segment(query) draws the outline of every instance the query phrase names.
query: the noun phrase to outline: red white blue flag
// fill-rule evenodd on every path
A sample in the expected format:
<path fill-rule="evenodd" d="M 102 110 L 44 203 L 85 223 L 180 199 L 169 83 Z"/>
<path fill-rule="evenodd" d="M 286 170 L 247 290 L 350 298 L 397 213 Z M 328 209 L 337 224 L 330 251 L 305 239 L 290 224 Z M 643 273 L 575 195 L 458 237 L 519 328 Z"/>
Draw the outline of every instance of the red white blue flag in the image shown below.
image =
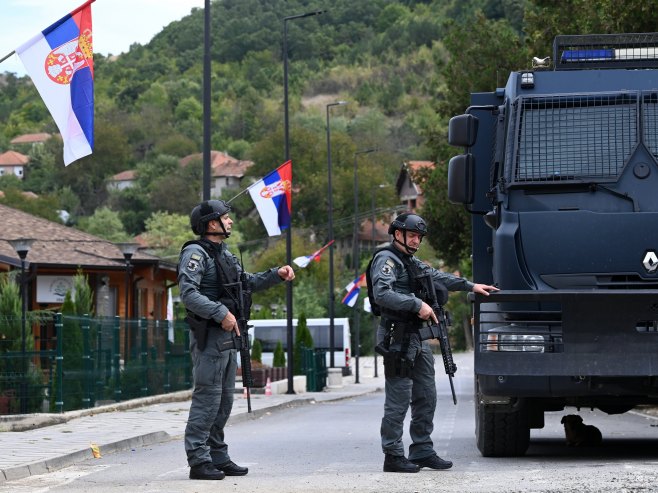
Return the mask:
<path fill-rule="evenodd" d="M 282 231 L 290 227 L 291 221 L 291 202 L 292 180 L 292 162 L 289 160 L 283 164 L 262 179 L 252 185 L 248 189 L 251 197 L 254 202 L 269 236 L 273 236 L 280 235 Z"/>
<path fill-rule="evenodd" d="M 360 288 L 365 282 L 365 273 L 363 273 L 346 286 L 347 293 L 343 299 L 342 298 L 342 303 L 350 307 L 354 307 L 358 298 L 360 292 Z"/>
<path fill-rule="evenodd" d="M 328 247 L 334 243 L 334 240 L 332 240 L 319 249 L 314 252 L 310 255 L 305 256 L 301 256 L 294 259 L 293 262 L 301 268 L 305 268 L 311 261 L 319 262 L 321 255 Z"/>
<path fill-rule="evenodd" d="M 82 5 L 39 33 L 31 39 L 17 48 L 16 51 L 58 127 L 64 141 L 64 164 L 67 165 L 76 160 L 92 153 L 94 145 L 94 100 L 92 26 L 91 3 L 95 0 L 89 0 Z"/>

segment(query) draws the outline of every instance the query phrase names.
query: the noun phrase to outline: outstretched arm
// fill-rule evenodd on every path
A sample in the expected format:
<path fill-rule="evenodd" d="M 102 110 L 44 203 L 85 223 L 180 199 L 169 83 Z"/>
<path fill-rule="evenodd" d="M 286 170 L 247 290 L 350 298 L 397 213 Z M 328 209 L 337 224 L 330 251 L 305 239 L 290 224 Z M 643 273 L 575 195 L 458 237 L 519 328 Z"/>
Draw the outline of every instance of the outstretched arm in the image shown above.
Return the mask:
<path fill-rule="evenodd" d="M 287 265 L 280 267 L 277 272 L 280 278 L 285 281 L 290 281 L 294 279 L 295 275 L 294 271 L 291 266 Z"/>
<path fill-rule="evenodd" d="M 496 287 L 491 285 L 481 284 L 474 284 L 473 289 L 472 287 L 472 292 L 485 295 L 488 296 L 490 291 L 491 292 L 497 291 L 500 290 Z"/>

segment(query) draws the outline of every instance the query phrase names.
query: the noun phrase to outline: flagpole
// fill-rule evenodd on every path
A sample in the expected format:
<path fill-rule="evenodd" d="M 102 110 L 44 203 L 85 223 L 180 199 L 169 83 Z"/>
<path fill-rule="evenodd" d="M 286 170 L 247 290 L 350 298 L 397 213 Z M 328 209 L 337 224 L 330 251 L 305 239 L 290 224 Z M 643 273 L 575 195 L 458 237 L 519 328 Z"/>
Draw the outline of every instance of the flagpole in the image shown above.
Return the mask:
<path fill-rule="evenodd" d="M 250 192 L 249 191 L 251 187 L 247 187 L 247 188 L 240 192 L 236 195 L 227 201 L 228 205 L 229 204 L 234 200 L 248 192 Z"/>
<path fill-rule="evenodd" d="M 211 164 L 211 81 L 211 41 L 210 30 L 211 26 L 210 5 L 210 0 L 205 0 L 204 7 L 204 38 L 203 61 L 203 81 L 202 88 L 203 110 L 203 147 L 202 151 L 203 159 L 202 192 L 203 201 L 210 199 Z"/>
<path fill-rule="evenodd" d="M 250 191 L 259 180 L 258 180 L 253 184 L 249 186 L 227 201 L 229 204 L 234 200 L 244 194 Z M 289 163 L 289 160 L 288 160 L 278 167 L 272 172 L 264 176 L 268 176 L 278 171 Z M 260 179 L 262 180 L 264 177 Z"/>
<path fill-rule="evenodd" d="M 283 18 L 283 42 L 284 100 L 284 139 L 285 161 L 290 161 L 289 122 L 288 67 L 288 45 L 287 41 L 288 29 L 287 21 L 323 14 L 327 10 L 317 10 L 305 13 L 289 16 Z M 293 312 L 293 282 L 286 282 L 286 289 L 287 329 L 288 386 L 287 394 L 295 394 L 293 382 Z M 289 266 L 292 262 L 292 253 L 291 251 L 292 239 L 291 231 L 292 227 L 292 219 L 291 223 L 286 230 L 286 262 Z"/>
<path fill-rule="evenodd" d="M 16 53 L 15 51 L 16 50 L 12 51 L 8 54 L 2 58 L 0 59 L 0 63 L 4 62 L 6 60 Z"/>
<path fill-rule="evenodd" d="M 287 343 L 287 376 L 288 383 L 287 394 L 295 394 L 293 378 L 293 312 L 293 281 L 286 282 L 286 303 L 287 335 L 286 339 Z M 290 18 L 285 16 L 284 21 L 283 52 L 284 70 L 284 143 L 285 162 L 290 159 L 289 130 L 288 85 L 288 56 L 287 35 L 288 31 L 287 22 Z M 290 225 L 286 230 L 286 265 L 292 264 L 291 243 L 291 232 L 292 220 Z"/>

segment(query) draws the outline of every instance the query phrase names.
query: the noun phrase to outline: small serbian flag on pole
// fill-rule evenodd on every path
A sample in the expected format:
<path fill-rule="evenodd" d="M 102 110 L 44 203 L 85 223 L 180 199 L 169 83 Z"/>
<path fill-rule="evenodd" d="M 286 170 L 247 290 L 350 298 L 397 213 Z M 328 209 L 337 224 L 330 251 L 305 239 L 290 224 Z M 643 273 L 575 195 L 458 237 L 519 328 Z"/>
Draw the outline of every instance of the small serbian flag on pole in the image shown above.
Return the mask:
<path fill-rule="evenodd" d="M 334 240 L 332 240 L 310 255 L 306 256 L 301 256 L 294 259 L 293 262 L 301 268 L 304 268 L 309 265 L 310 262 L 314 260 L 319 263 L 321 255 L 330 245 L 334 244 Z"/>
<path fill-rule="evenodd" d="M 365 273 L 363 273 L 346 286 L 347 293 L 343 299 L 342 298 L 342 303 L 350 307 L 354 307 L 358 298 L 360 291 L 360 287 L 365 281 Z"/>
<path fill-rule="evenodd" d="M 254 202 L 269 236 L 273 236 L 280 235 L 282 231 L 290 227 L 291 221 L 291 200 L 292 178 L 292 162 L 289 160 L 272 172 L 248 188 L 251 197 Z"/>
<path fill-rule="evenodd" d="M 53 118 L 62 136 L 64 145 L 64 165 L 68 164 L 92 153 L 94 145 L 94 97 L 93 74 L 92 22 L 91 3 L 95 0 L 89 0 L 82 5 L 53 24 L 16 49 L 17 53 Z"/>

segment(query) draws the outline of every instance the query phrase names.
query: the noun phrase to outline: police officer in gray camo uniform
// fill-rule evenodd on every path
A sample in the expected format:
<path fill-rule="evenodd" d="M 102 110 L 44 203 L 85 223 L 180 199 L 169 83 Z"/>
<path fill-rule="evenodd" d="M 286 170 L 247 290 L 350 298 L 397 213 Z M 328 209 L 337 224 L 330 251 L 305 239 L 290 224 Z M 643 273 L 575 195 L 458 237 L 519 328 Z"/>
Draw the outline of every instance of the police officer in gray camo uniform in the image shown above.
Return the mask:
<path fill-rule="evenodd" d="M 229 216 L 230 206 L 222 200 L 209 200 L 201 203 L 192 210 L 190 220 L 192 229 L 201 239 L 185 243 L 181 251 L 178 268 L 178 281 L 181 299 L 190 317 L 206 323 L 207 331 L 191 330 L 190 348 L 193 362 L 194 387 L 188 421 L 185 431 L 185 448 L 190 469 L 189 479 L 220 480 L 227 476 L 242 476 L 247 474 L 248 468 L 236 465 L 230 458 L 227 445 L 224 440 L 224 428 L 232 410 L 237 364 L 237 347 L 240 334 L 236 318 L 236 299 L 226 285 L 238 282 L 242 267 L 237 258 L 229 252 L 224 242 L 230 235 L 233 221 Z M 291 281 L 295 277 L 293 269 L 286 265 L 255 274 L 246 274 L 252 291 L 263 290 L 284 281 Z M 196 338 L 196 332 L 203 335 L 203 341 Z"/>
<path fill-rule="evenodd" d="M 431 436 L 437 399 L 433 356 L 428 341 L 421 341 L 418 330 L 423 322 L 431 319 L 438 322 L 430 305 L 415 295 L 416 286 L 414 276 L 430 273 L 437 292 L 444 292 L 447 300 L 447 290 L 468 291 L 488 295 L 489 291 L 498 290 L 493 286 L 472 283 L 463 278 L 431 268 L 414 256 L 427 232 L 426 223 L 420 216 L 412 213 L 402 213 L 391 223 L 388 233 L 394 236 L 391 244 L 375 252 L 368 269 L 372 308 L 378 308 L 381 315 L 380 324 L 377 331 L 377 351 L 384 355 L 385 375 L 385 407 L 380 431 L 382 449 L 385 455 L 383 471 L 413 473 L 424 467 L 435 469 L 447 469 L 452 467 L 452 462 L 439 457 L 434 450 Z M 410 406 L 411 411 L 409 456 L 405 457 L 402 439 L 404 418 Z"/>

